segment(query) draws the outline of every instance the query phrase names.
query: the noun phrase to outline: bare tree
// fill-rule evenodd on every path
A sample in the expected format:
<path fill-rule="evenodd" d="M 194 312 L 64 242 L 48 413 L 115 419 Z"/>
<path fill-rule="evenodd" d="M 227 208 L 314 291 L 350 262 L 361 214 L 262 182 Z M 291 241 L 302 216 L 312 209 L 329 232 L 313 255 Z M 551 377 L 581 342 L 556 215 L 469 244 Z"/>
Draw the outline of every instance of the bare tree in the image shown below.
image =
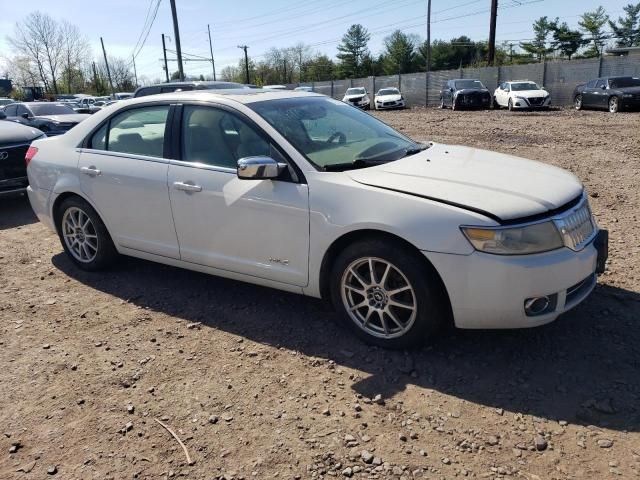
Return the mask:
<path fill-rule="evenodd" d="M 132 65 L 124 59 L 119 57 L 113 57 L 109 56 L 108 59 L 111 76 L 115 89 L 119 91 L 131 91 L 135 89 L 134 75 L 131 69 Z M 99 64 L 100 75 L 102 79 L 107 77 L 106 67 L 103 61 Z"/>
<path fill-rule="evenodd" d="M 90 55 L 90 49 L 86 40 L 79 31 L 78 27 L 64 20 L 60 26 L 60 30 L 62 38 L 62 55 L 63 75 L 66 85 L 68 94 L 74 90 L 80 90 L 84 88 L 84 81 Z"/>

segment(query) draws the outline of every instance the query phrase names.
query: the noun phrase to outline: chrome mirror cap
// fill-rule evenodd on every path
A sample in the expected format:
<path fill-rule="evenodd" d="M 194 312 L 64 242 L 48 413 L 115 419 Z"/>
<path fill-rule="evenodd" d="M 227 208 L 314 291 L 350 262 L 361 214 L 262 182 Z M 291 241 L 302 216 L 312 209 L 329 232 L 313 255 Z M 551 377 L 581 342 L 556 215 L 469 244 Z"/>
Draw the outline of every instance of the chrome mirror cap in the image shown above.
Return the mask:
<path fill-rule="evenodd" d="M 273 179 L 278 178 L 283 171 L 287 168 L 286 164 L 276 162 L 273 158 L 264 156 L 257 156 L 255 157 L 247 157 L 239 159 L 237 163 L 237 176 L 241 179 L 251 179 L 255 180 L 268 179 Z"/>

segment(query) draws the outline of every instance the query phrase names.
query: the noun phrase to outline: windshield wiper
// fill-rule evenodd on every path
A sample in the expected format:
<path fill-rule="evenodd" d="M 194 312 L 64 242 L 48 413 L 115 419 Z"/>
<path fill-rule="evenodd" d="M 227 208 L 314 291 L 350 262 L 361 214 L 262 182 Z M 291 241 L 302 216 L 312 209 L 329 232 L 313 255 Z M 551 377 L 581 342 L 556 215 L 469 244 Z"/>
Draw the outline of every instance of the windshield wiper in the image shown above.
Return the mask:
<path fill-rule="evenodd" d="M 323 167 L 324 171 L 338 171 L 351 170 L 379 165 L 390 162 L 395 160 L 385 159 L 383 160 L 375 158 L 358 158 L 351 162 L 334 164 L 330 164 Z"/>
<path fill-rule="evenodd" d="M 405 149 L 405 155 L 402 157 L 410 156 L 421 152 L 429 148 L 431 146 L 427 144 L 417 143 L 416 143 L 414 147 L 412 147 Z"/>

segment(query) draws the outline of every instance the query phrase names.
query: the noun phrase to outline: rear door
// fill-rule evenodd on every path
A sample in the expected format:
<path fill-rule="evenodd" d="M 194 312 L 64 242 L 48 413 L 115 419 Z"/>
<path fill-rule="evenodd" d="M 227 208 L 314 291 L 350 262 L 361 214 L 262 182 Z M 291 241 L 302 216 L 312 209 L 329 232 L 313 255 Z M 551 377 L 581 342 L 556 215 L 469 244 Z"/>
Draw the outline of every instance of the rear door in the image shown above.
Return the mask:
<path fill-rule="evenodd" d="M 595 86 L 598 80 L 592 80 L 587 83 L 583 89 L 582 94 L 582 105 L 585 106 L 591 107 L 595 106 L 597 98 L 595 94 Z"/>
<path fill-rule="evenodd" d="M 165 155 L 165 141 L 170 104 L 155 103 L 129 108 L 114 115 L 94 133 L 81 152 L 79 163 L 82 190 L 95 206 L 105 222 L 114 241 L 120 246 L 139 251 L 172 258 L 179 258 L 179 250 L 172 217 L 167 186 L 167 176 L 169 161 Z"/>
<path fill-rule="evenodd" d="M 593 90 L 593 107 L 603 108 L 607 106 L 608 102 L 608 93 L 606 89 L 607 83 L 605 79 L 599 79 L 596 83 L 595 87 Z"/>

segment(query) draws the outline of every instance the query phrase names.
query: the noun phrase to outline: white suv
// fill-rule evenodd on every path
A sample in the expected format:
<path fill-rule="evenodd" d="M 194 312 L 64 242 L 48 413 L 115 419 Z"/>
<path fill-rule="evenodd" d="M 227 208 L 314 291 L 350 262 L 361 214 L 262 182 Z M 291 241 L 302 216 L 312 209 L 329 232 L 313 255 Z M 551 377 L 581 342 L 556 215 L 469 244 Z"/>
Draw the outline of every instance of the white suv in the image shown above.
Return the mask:
<path fill-rule="evenodd" d="M 366 90 L 364 87 L 356 87 L 347 89 L 342 101 L 349 104 L 362 109 L 369 110 L 370 108 L 370 99 Z"/>

